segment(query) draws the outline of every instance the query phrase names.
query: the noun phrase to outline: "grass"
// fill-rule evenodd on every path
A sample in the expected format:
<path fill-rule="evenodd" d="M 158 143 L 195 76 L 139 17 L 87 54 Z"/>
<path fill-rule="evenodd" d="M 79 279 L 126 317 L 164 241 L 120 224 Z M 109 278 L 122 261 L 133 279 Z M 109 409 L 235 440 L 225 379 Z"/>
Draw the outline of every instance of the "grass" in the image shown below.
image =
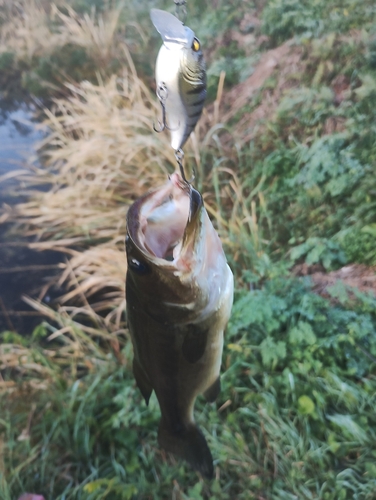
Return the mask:
<path fill-rule="evenodd" d="M 184 465 L 164 456 L 155 443 L 159 409 L 154 397 L 148 409 L 135 386 L 131 372 L 131 351 L 125 332 L 115 336 L 121 349 L 111 347 L 110 336 L 91 338 L 76 325 L 66 333 L 67 323 L 60 319 L 63 329 L 40 328 L 22 347 L 18 338 L 2 346 L 3 374 L 17 369 L 24 379 L 24 384 L 7 387 L 7 395 L 1 399 L 5 465 L 4 492 L 12 498 L 23 490 L 42 492 L 48 498 L 125 498 L 164 498 L 173 492 L 179 498 L 278 498 L 375 499 L 376 473 L 374 465 L 374 405 L 376 377 L 375 299 L 358 293 L 356 311 L 349 307 L 349 299 L 344 288 L 336 307 L 311 292 L 308 283 L 277 279 L 270 281 L 267 287 L 251 294 L 242 291 L 235 304 L 224 355 L 223 389 L 217 405 L 199 404 L 198 419 L 205 431 L 216 460 L 216 480 L 208 484 Z M 41 347 L 49 334 L 49 348 Z M 338 302 L 338 290 L 332 289 L 332 295 Z"/>
<path fill-rule="evenodd" d="M 124 315 L 124 281 L 126 266 L 123 242 L 127 207 L 140 195 L 163 181 L 176 165 L 167 134 L 155 134 L 151 126 L 161 113 L 150 84 L 157 34 L 148 32 L 148 8 L 143 1 L 122 6 L 112 3 L 92 10 L 85 0 L 49 8 L 44 2 L 21 0 L 18 10 L 8 2 L 2 2 L 1 64 L 29 90 L 32 82 L 49 95 L 48 106 L 43 109 L 46 138 L 38 150 L 43 165 L 32 164 L 17 175 L 25 202 L 4 208 L 0 219 L 32 238 L 32 248 L 63 250 L 67 256 L 58 279 L 65 291 L 54 310 L 32 298 L 25 299 L 47 319 L 26 338 L 4 331 L 0 351 L 0 498 L 13 499 L 26 490 L 42 494 L 48 499 L 182 499 L 371 500 L 376 498 L 375 440 L 376 346 L 376 298 L 336 283 L 325 299 L 312 292 L 310 281 L 291 277 L 288 271 L 294 263 L 319 264 L 329 271 L 349 262 L 376 263 L 372 242 L 376 222 L 374 169 L 375 151 L 374 100 L 375 94 L 374 33 L 371 2 L 350 1 L 340 10 L 331 2 L 315 2 L 311 17 L 301 12 L 300 2 L 219 2 L 215 11 L 207 4 L 198 17 L 199 1 L 189 3 L 190 20 L 208 51 L 211 104 L 207 106 L 195 133 L 185 147 L 186 166 L 197 171 L 197 182 L 236 277 L 236 295 L 223 358 L 221 396 L 214 406 L 198 402 L 196 415 L 215 457 L 215 479 L 211 484 L 158 448 L 156 436 L 160 410 L 154 397 L 147 409 L 131 374 L 132 351 Z M 260 74 L 273 53 L 281 58 L 252 89 L 254 99 L 250 103 L 247 83 L 227 92 L 243 75 L 250 48 Z M 292 36 L 296 36 L 280 52 L 262 53 Z M 250 30 L 241 24 L 245 13 L 253 26 Z"/>

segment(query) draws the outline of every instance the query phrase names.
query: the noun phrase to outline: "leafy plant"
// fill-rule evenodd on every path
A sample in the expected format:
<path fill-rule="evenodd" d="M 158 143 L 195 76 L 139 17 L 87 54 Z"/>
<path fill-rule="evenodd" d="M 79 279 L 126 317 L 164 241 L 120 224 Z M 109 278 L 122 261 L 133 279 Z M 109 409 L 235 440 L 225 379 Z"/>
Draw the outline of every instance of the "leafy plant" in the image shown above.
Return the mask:
<path fill-rule="evenodd" d="M 361 229 L 357 228 L 353 228 L 346 232 L 341 243 L 344 250 L 349 261 L 363 263 L 369 265 L 376 265 L 376 250 L 375 246 L 376 230 L 376 224 L 363 226 Z"/>
<path fill-rule="evenodd" d="M 303 243 L 297 246 L 291 248 L 290 255 L 290 259 L 295 263 L 304 257 L 304 262 L 309 265 L 320 263 L 328 271 L 339 267 L 342 265 L 346 264 L 347 260 L 344 252 L 338 243 L 324 238 L 310 237 Z"/>
<path fill-rule="evenodd" d="M 371 28 L 376 15 L 374 3 L 370 0 L 346 0 L 339 4 L 334 0 L 317 0 L 313 2 L 306 0 L 301 1 L 297 0 L 272 0 L 266 4 L 262 14 L 264 32 L 272 38 L 273 43 L 280 43 L 293 36 L 302 34 L 306 37 L 317 37 L 325 33 L 334 31 L 342 33 L 355 28 Z"/>
<path fill-rule="evenodd" d="M 299 154 L 299 162 L 302 167 L 297 175 L 289 181 L 292 186 L 301 185 L 307 190 L 313 190 L 316 186 L 322 189 L 324 195 L 328 195 L 332 198 L 338 196 L 343 196 L 351 192 L 365 173 L 365 168 L 357 159 L 353 153 L 353 146 L 346 146 L 346 137 L 335 134 L 318 139 L 309 147 L 301 146 Z"/>

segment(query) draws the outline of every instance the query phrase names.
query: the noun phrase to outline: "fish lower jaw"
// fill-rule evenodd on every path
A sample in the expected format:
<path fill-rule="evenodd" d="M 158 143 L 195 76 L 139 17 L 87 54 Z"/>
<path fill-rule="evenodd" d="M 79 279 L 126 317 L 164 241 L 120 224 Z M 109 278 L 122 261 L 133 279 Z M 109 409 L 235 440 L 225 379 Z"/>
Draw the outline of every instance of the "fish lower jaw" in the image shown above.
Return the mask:
<path fill-rule="evenodd" d="M 176 308 L 180 308 L 184 310 L 187 310 L 192 311 L 196 308 L 197 304 L 195 300 L 194 302 L 186 303 L 187 304 L 168 302 L 163 302 L 163 305 L 167 307 Z"/>

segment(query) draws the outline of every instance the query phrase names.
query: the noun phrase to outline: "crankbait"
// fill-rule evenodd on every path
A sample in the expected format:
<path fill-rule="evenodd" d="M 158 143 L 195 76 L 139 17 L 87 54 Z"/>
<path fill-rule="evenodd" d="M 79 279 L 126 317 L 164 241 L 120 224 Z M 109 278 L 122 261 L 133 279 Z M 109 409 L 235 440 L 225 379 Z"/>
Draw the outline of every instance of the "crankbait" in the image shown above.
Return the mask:
<path fill-rule="evenodd" d="M 156 63 L 156 71 L 157 95 L 161 103 L 163 112 L 162 121 L 156 131 L 160 132 L 167 128 L 171 134 L 171 146 L 177 152 L 182 148 L 193 130 L 202 112 L 206 94 L 206 69 L 200 42 L 191 29 L 183 24 L 177 17 L 165 11 L 157 9 L 151 9 L 151 19 L 155 27 L 162 37 L 163 43 L 158 55 Z"/>

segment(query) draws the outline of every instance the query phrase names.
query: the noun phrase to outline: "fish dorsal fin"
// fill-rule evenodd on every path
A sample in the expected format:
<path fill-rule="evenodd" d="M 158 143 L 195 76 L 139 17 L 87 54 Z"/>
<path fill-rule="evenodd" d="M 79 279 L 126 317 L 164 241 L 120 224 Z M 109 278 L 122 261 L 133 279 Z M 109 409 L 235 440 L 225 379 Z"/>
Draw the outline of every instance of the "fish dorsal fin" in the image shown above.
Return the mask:
<path fill-rule="evenodd" d="M 160 34 L 164 43 L 167 44 L 175 44 L 187 46 L 191 46 L 194 36 L 194 34 L 192 30 L 184 25 L 180 20 L 170 13 L 159 9 L 151 9 L 150 16 L 155 27 Z"/>

